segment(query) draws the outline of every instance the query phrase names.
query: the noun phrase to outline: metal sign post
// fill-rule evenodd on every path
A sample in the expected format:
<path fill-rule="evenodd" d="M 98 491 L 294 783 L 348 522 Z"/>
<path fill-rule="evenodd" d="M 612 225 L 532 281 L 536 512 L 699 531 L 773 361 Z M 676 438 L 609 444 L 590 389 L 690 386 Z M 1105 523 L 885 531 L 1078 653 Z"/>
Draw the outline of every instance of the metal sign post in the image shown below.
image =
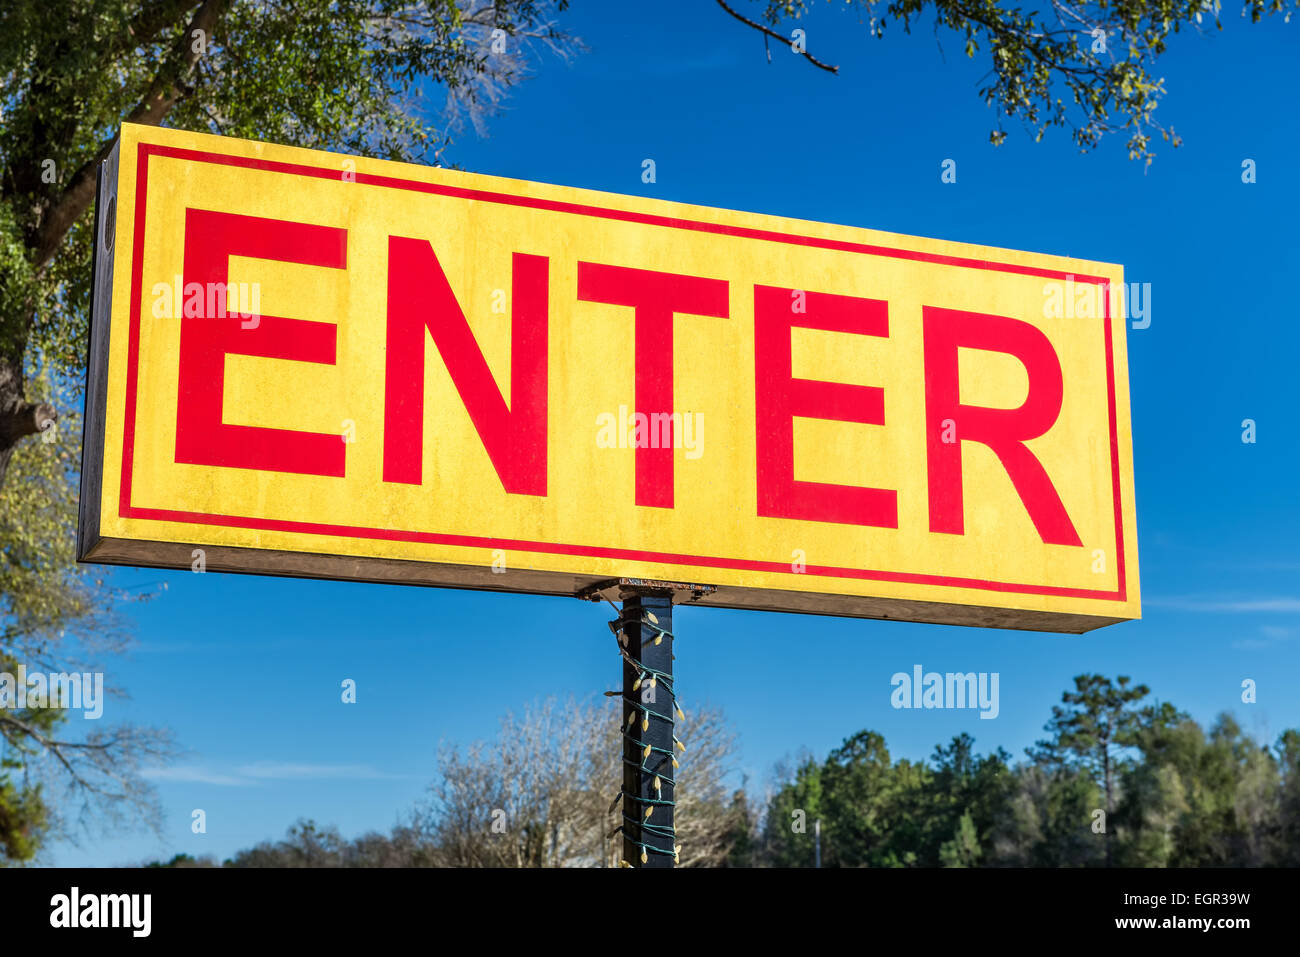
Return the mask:
<path fill-rule="evenodd" d="M 606 693 L 620 696 L 623 767 L 622 788 L 612 807 L 620 811 L 622 821 L 614 831 L 623 835 L 622 866 L 645 868 L 672 868 L 679 860 L 675 815 L 677 773 L 685 746 L 675 733 L 678 719 L 685 718 L 676 694 L 673 667 L 673 602 L 693 601 L 715 590 L 714 586 L 636 579 L 619 579 L 595 584 L 578 595 L 591 601 L 613 601 L 608 593 L 616 593 L 622 604 L 618 619 L 609 624 L 619 641 L 623 679 L 622 691 Z"/>
<path fill-rule="evenodd" d="M 679 748 L 674 732 L 677 707 L 673 686 L 672 595 L 653 594 L 630 590 L 623 593 L 622 614 L 624 645 L 622 698 L 624 710 L 622 809 L 623 859 L 634 866 L 649 868 L 672 868 L 677 857 L 674 807 Z"/>

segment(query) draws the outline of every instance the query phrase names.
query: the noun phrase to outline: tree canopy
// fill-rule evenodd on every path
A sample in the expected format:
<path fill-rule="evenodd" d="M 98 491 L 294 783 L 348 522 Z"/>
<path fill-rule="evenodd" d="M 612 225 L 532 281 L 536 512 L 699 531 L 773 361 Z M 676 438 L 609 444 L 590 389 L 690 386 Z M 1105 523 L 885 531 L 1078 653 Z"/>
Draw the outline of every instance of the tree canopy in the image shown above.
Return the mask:
<path fill-rule="evenodd" d="M 821 820 L 822 866 L 1221 867 L 1294 866 L 1300 858 L 1295 812 L 1300 781 L 1300 733 L 1289 729 L 1269 748 L 1244 732 L 1232 715 L 1222 714 L 1208 731 L 1170 704 L 1141 705 L 1149 690 L 1124 678 L 1079 675 L 1045 725 L 1049 736 L 1027 751 L 1026 760 L 1015 764 L 1004 750 L 978 756 L 971 736 L 961 733 L 923 762 L 892 761 L 880 734 L 859 731 L 820 763 L 808 757 L 781 783 L 770 803 L 753 863 L 780 866 L 813 866 L 813 819 Z"/>
<path fill-rule="evenodd" d="M 1066 128 L 1079 148 L 1091 149 L 1110 133 L 1126 133 L 1129 157 L 1151 163 L 1155 137 L 1179 145 L 1174 129 L 1157 119 L 1155 111 L 1166 92 L 1163 79 L 1154 73 L 1156 59 L 1165 52 L 1173 35 L 1221 27 L 1222 0 L 1053 0 L 1043 8 L 1028 9 L 996 0 L 826 0 L 829 5 L 857 10 L 871 38 L 884 38 L 890 23 L 909 34 L 914 26 L 930 24 L 940 42 L 948 36 L 958 41 L 968 59 L 981 55 L 989 68 L 978 94 L 997 117 L 989 140 L 998 145 L 1006 138 L 1006 123 L 1020 122 L 1038 140 L 1052 127 Z M 800 53 L 817 66 L 835 73 L 839 69 L 815 57 L 806 37 L 795 38 L 792 28 L 817 5 L 815 0 L 748 0 L 757 20 L 744 14 L 741 0 L 715 0 L 729 15 Z M 1296 7 L 1294 0 L 1242 0 L 1240 15 L 1254 22 L 1279 12 L 1288 23 Z"/>

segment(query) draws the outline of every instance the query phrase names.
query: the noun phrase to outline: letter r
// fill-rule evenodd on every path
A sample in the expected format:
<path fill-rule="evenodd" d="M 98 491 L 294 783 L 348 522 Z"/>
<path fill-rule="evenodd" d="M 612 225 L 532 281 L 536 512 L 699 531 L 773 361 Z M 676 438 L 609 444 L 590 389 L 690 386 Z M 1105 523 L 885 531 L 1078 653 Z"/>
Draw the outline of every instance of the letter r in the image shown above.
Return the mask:
<path fill-rule="evenodd" d="M 1082 543 L 1047 472 L 1025 443 L 1050 431 L 1060 414 L 1063 398 L 1063 379 L 1059 360 L 1046 334 L 1030 323 L 1007 317 L 924 306 L 923 321 L 927 430 L 927 467 L 931 532 L 964 535 L 962 442 L 975 441 L 993 450 L 1012 482 L 1043 542 L 1081 547 Z M 1007 409 L 965 405 L 960 402 L 958 351 L 963 348 L 1000 352 L 1018 358 L 1027 370 L 1029 387 L 1026 398 L 1019 408 Z M 959 442 L 941 442 L 942 423 L 946 418 L 957 421 Z"/>

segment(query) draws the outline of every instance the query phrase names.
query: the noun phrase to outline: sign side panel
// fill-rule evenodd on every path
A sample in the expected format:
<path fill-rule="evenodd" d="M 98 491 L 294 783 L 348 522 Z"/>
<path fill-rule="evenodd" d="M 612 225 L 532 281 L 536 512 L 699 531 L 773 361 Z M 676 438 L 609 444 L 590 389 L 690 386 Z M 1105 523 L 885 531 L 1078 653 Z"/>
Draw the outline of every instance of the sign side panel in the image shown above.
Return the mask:
<path fill-rule="evenodd" d="M 1134 470 L 1131 405 L 1127 340 L 1130 307 L 1123 269 L 1116 266 L 1116 274 L 1112 280 L 1113 285 L 1124 291 L 1122 298 L 1123 306 L 1111 319 L 1113 331 L 1114 353 L 1111 365 L 1117 380 L 1115 386 L 1115 410 L 1118 442 L 1117 459 L 1123 506 L 1121 512 L 1123 524 L 1124 584 L 1126 591 L 1125 617 L 1129 620 L 1141 619 L 1141 607 L 1136 498 L 1136 482 Z"/>
<path fill-rule="evenodd" d="M 119 159 L 121 143 L 120 137 L 98 171 L 96 200 L 94 214 L 92 303 L 85 383 L 80 493 L 78 510 L 77 561 L 87 560 L 100 540 L 100 515 L 105 439 L 106 398 L 108 375 L 108 347 L 112 316 L 112 299 L 115 253 Z"/>

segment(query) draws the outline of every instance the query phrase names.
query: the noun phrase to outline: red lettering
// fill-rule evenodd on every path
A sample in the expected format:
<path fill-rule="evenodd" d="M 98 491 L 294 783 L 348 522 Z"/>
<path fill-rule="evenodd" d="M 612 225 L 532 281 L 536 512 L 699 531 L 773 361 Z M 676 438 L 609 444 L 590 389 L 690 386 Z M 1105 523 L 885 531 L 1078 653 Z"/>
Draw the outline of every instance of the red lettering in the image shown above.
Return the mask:
<path fill-rule="evenodd" d="M 205 305 L 198 316 L 185 316 L 181 321 L 175 462 L 340 477 L 345 473 L 345 447 L 341 435 L 224 424 L 222 409 L 226 354 L 233 354 L 327 364 L 336 363 L 335 323 L 269 316 L 258 317 L 255 325 L 245 324 L 238 315 L 229 315 L 220 307 L 210 316 Z M 190 208 L 186 212 L 183 268 L 185 288 L 196 282 L 206 291 L 227 283 L 229 258 L 236 256 L 341 269 L 346 269 L 346 229 Z"/>
<path fill-rule="evenodd" d="M 794 290 L 755 285 L 755 322 L 757 509 L 759 516 L 898 528 L 897 493 L 893 490 L 794 480 L 793 420 L 795 416 L 878 425 L 884 425 L 883 388 L 796 378 L 792 374 L 791 328 L 796 327 L 883 337 L 888 337 L 888 309 L 885 301 L 806 291 L 802 295 L 806 313 L 793 312 Z"/>
<path fill-rule="evenodd" d="M 580 300 L 634 307 L 635 412 L 645 414 L 648 423 L 655 414 L 670 414 L 674 408 L 673 367 L 674 313 L 726 318 L 729 314 L 727 281 L 579 261 L 578 266 L 577 296 Z M 670 420 L 666 427 L 667 442 L 654 443 L 660 447 L 638 447 L 635 452 L 635 503 L 640 506 L 670 508 L 674 506 L 674 427 Z"/>
<path fill-rule="evenodd" d="M 1045 333 L 1029 323 L 1013 318 L 923 306 L 930 531 L 964 535 L 962 441 L 983 443 L 995 453 L 1010 478 L 1043 542 L 1080 547 L 1081 541 L 1044 467 L 1024 443 L 1045 434 L 1058 419 L 1063 399 L 1063 379 L 1058 357 Z M 1024 403 L 1014 410 L 960 404 L 959 396 L 958 348 L 968 348 L 1005 353 L 1019 359 L 1028 373 L 1029 389 Z M 951 418 L 956 426 L 956 442 L 941 442 L 942 422 Z"/>
<path fill-rule="evenodd" d="M 384 455 L 383 480 L 418 485 L 422 480 L 424 412 L 424 332 L 427 328 L 505 490 L 513 494 L 547 495 L 548 363 L 548 258 L 515 252 L 512 265 L 511 366 L 511 402 L 508 408 L 429 241 L 392 236 L 389 240 L 389 252 Z"/>

